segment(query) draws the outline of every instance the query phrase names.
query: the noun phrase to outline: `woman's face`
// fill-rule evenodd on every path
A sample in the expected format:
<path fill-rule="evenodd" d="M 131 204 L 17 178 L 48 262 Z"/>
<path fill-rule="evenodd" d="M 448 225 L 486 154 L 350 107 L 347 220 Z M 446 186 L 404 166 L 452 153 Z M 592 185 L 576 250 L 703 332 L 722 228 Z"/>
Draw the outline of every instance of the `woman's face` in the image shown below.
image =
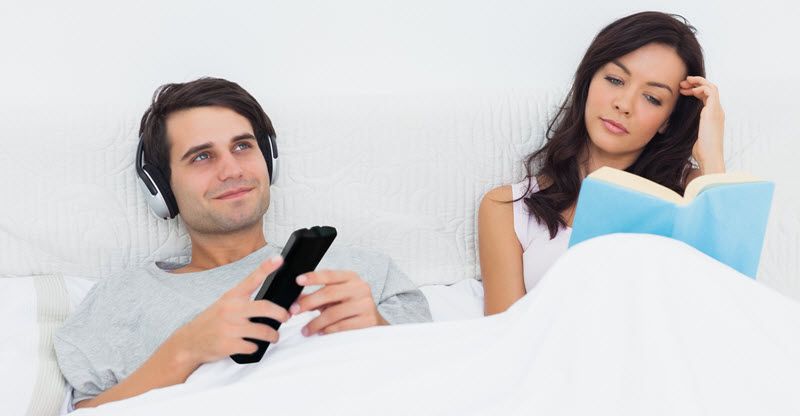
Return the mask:
<path fill-rule="evenodd" d="M 655 43 L 646 45 L 603 66 L 594 75 L 590 83 L 585 112 L 585 122 L 589 137 L 589 160 L 601 160 L 605 163 L 624 168 L 632 164 L 656 133 L 665 129 L 669 117 L 679 98 L 679 83 L 687 77 L 685 65 L 672 47 Z"/>

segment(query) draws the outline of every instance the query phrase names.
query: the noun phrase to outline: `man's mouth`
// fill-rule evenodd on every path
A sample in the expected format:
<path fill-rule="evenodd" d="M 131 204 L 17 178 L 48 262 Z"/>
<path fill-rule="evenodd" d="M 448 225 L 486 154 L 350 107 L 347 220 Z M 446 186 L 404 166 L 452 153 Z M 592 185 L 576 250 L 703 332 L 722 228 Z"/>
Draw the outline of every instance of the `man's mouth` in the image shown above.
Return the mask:
<path fill-rule="evenodd" d="M 214 198 L 223 200 L 234 199 L 243 196 L 252 190 L 254 188 L 246 187 L 239 187 L 241 188 L 236 188 L 226 192 Z"/>

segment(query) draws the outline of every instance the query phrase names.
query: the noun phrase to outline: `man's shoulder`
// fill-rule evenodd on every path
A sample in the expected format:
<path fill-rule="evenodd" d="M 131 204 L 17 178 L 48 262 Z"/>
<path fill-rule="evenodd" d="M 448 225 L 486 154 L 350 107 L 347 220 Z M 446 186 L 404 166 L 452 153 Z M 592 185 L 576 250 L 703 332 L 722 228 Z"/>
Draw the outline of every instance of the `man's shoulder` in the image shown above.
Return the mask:
<path fill-rule="evenodd" d="M 324 268 L 329 269 L 353 269 L 381 267 L 387 267 L 391 260 L 390 256 L 385 253 L 376 250 L 363 247 L 353 246 L 332 246 L 326 253 L 319 265 L 318 269 Z"/>
<path fill-rule="evenodd" d="M 125 268 L 101 278 L 93 288 L 100 292 L 106 292 L 123 288 L 129 288 L 137 283 L 141 283 L 145 282 L 149 279 L 155 278 L 155 263 L 147 263 Z"/>
<path fill-rule="evenodd" d="M 58 332 L 62 334 L 68 332 L 72 326 L 85 326 L 99 317 L 110 318 L 115 310 L 125 309 L 124 304 L 126 299 L 133 301 L 138 294 L 136 289 L 153 274 L 151 269 L 145 266 L 137 266 L 124 269 L 99 279 L 86 294 L 83 299 L 70 314 Z"/>
<path fill-rule="evenodd" d="M 352 245 L 332 245 L 328 251 L 330 253 L 335 253 L 336 255 L 351 256 L 370 258 L 376 257 L 377 258 L 388 258 L 388 255 L 386 253 L 379 251 L 375 249 Z"/>

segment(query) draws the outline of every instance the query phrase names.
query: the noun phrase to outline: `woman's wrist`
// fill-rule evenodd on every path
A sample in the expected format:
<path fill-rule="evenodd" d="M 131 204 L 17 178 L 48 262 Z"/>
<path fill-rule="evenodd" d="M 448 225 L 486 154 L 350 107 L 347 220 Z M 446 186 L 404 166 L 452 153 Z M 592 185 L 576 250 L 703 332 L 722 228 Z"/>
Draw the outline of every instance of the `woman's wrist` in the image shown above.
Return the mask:
<path fill-rule="evenodd" d="M 713 174 L 720 173 L 725 173 L 726 169 L 725 168 L 724 160 L 720 157 L 712 160 L 697 160 L 701 175 Z"/>

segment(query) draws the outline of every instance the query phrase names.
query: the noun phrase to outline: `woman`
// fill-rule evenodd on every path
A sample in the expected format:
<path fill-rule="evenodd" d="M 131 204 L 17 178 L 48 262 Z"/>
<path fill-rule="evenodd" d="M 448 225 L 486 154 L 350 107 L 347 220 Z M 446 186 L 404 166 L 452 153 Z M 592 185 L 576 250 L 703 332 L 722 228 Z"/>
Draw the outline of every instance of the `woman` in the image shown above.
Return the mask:
<path fill-rule="evenodd" d="M 602 30 L 591 44 L 577 69 L 573 85 L 558 113 L 548 126 L 545 145 L 526 159 L 527 177 L 522 183 L 494 188 L 484 196 L 479 211 L 479 240 L 481 268 L 485 293 L 485 315 L 502 312 L 533 288 L 552 263 L 566 250 L 576 203 L 582 179 L 599 167 L 608 166 L 629 171 L 682 193 L 687 183 L 699 175 L 725 172 L 722 152 L 724 119 L 716 86 L 705 79 L 703 56 L 693 28 L 682 17 L 656 12 L 642 12 L 619 19 Z"/>

